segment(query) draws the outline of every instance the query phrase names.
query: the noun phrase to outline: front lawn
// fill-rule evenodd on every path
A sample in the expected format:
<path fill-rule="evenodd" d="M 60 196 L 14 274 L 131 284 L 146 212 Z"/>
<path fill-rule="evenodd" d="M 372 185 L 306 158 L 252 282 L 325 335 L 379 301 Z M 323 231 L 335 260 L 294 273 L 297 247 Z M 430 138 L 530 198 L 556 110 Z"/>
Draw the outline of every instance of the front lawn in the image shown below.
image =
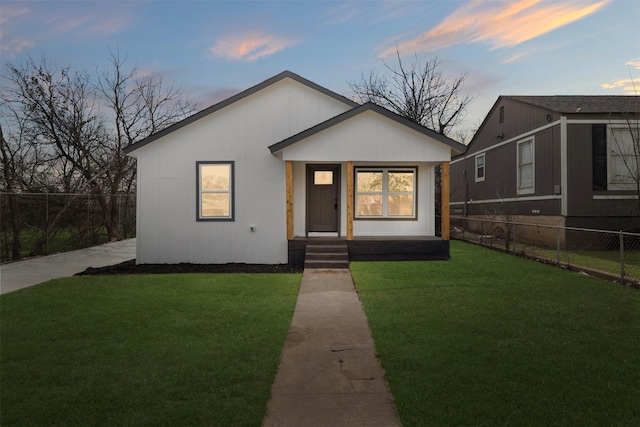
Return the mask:
<path fill-rule="evenodd" d="M 175 426 L 260 426 L 297 297 L 300 274 L 169 274 L 165 275 L 89 276 L 61 279 L 1 296 L 0 389 L 0 426 L 170 425 Z"/>
<path fill-rule="evenodd" d="M 401 420 L 405 426 L 486 425 L 640 425 L 640 291 L 457 241 L 451 243 L 451 260 L 440 262 L 351 263 L 351 270 L 371 327 L 379 356 L 387 374 Z"/>

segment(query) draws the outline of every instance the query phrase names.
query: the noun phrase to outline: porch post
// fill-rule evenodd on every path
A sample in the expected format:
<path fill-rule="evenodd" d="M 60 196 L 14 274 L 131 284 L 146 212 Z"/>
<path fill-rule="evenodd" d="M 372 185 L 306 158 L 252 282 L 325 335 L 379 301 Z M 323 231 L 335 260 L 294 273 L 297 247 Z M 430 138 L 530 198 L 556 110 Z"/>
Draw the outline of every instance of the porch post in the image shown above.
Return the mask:
<path fill-rule="evenodd" d="M 353 161 L 348 161 L 347 164 L 347 226 L 347 240 L 353 240 L 353 235 L 354 201 L 354 192 Z"/>
<path fill-rule="evenodd" d="M 293 161 L 286 161 L 286 216 L 287 238 L 288 240 L 292 240 L 294 236 L 293 209 Z"/>
<path fill-rule="evenodd" d="M 442 162 L 441 169 L 441 236 L 442 240 L 450 241 L 450 183 L 449 162 Z"/>

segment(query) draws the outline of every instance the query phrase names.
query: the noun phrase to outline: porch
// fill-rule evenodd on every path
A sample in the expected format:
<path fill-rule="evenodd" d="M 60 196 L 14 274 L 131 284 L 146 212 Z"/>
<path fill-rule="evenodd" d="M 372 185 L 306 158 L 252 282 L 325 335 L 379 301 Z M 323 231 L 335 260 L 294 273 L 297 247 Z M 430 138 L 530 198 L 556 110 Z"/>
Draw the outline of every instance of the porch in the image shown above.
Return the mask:
<path fill-rule="evenodd" d="M 288 263 L 292 265 L 304 265 L 308 245 L 329 245 L 344 244 L 347 248 L 349 261 L 388 261 L 411 260 L 446 260 L 450 259 L 449 248 L 449 240 L 444 240 L 440 237 L 428 236 L 356 236 L 349 239 L 345 237 L 303 237 L 297 236 L 288 240 Z"/>

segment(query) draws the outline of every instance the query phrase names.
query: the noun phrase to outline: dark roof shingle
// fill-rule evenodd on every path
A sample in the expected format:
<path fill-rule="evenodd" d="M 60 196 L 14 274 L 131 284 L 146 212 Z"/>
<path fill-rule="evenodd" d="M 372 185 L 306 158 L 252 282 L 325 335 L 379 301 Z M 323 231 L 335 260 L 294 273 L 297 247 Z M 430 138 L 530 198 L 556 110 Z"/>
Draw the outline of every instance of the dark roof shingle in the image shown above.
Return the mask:
<path fill-rule="evenodd" d="M 503 96 L 503 98 L 517 101 L 533 105 L 559 113 L 571 114 L 580 113 L 624 113 L 639 112 L 640 108 L 640 96 L 592 96 L 586 95 L 582 96 L 562 95 L 557 96 Z"/>

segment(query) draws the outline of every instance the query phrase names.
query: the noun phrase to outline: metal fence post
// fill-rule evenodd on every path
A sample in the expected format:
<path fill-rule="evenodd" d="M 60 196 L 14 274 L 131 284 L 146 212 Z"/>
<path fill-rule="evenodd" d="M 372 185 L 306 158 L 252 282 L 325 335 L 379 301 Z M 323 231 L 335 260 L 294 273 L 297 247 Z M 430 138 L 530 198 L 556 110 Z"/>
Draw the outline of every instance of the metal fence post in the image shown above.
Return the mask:
<path fill-rule="evenodd" d="M 560 265 L 560 230 L 559 226 L 556 226 L 557 233 L 556 231 L 557 237 L 556 235 L 557 241 L 557 263 L 559 267 Z"/>
<path fill-rule="evenodd" d="M 116 196 L 117 203 L 118 219 L 118 230 L 120 230 L 120 234 L 122 237 L 122 228 L 123 230 L 121 216 L 122 204 L 121 202 L 122 198 L 120 194 L 119 194 L 117 195 Z"/>
<path fill-rule="evenodd" d="M 48 255 L 49 245 L 49 200 L 48 193 L 49 192 L 45 193 L 45 244 L 46 246 L 45 255 Z"/>
<path fill-rule="evenodd" d="M 467 219 L 466 217 L 463 221 L 462 234 L 462 240 L 465 240 L 465 237 L 467 225 Z"/>
<path fill-rule="evenodd" d="M 624 236 L 621 230 L 619 233 L 619 237 L 620 259 L 620 281 L 621 285 L 625 285 L 625 272 L 624 251 Z"/>
<path fill-rule="evenodd" d="M 86 205 L 87 207 L 86 211 L 87 215 L 86 220 L 86 225 L 85 230 L 86 228 L 85 238 L 85 242 L 86 246 L 89 246 L 89 242 L 90 224 L 90 194 L 87 194 L 87 201 Z"/>
<path fill-rule="evenodd" d="M 484 245 L 484 240 L 486 233 L 486 222 L 483 218 L 482 223 L 482 233 L 480 241 L 481 246 L 482 245 Z"/>

